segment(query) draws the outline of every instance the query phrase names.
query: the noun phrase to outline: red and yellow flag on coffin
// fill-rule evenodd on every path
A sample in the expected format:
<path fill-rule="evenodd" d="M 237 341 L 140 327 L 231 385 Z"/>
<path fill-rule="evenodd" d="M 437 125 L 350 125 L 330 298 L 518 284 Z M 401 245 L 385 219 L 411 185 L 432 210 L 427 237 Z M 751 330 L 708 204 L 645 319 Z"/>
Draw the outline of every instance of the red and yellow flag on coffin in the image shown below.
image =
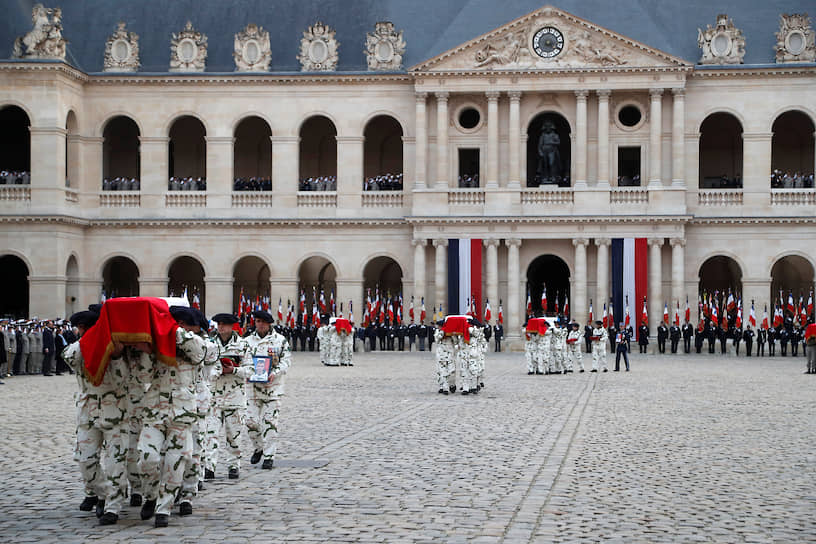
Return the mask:
<path fill-rule="evenodd" d="M 178 325 L 171 315 L 166 300 L 150 297 L 134 297 L 108 299 L 102 307 L 99 319 L 80 339 L 80 347 L 85 363 L 85 374 L 92 384 L 99 385 L 102 381 L 114 348 L 114 342 L 129 343 L 150 343 L 157 359 L 166 364 L 176 366 L 176 332 Z"/>

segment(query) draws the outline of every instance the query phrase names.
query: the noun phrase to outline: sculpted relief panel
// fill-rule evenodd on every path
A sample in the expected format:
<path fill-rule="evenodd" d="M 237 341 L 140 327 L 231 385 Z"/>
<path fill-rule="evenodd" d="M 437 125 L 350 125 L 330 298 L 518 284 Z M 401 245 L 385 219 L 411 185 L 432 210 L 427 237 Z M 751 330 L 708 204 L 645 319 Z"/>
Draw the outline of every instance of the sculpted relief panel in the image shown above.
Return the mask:
<path fill-rule="evenodd" d="M 171 47 L 170 72 L 203 72 L 206 64 L 207 50 L 207 37 L 193 28 L 192 23 L 188 21 L 184 29 L 177 34 L 172 33 Z"/>
<path fill-rule="evenodd" d="M 305 72 L 316 71 L 332 71 L 336 70 L 339 57 L 338 53 L 339 43 L 335 37 L 335 31 L 321 22 L 316 22 L 303 33 L 300 53 L 297 58 L 301 64 L 301 71 Z"/>
<path fill-rule="evenodd" d="M 119 21 L 117 30 L 107 39 L 105 50 L 103 71 L 108 72 L 134 72 L 138 70 L 140 66 L 138 37 L 135 33 L 126 31 L 126 24 Z"/>
<path fill-rule="evenodd" d="M 245 29 L 235 35 L 233 56 L 236 66 L 236 71 L 243 71 L 264 72 L 269 71 L 269 67 L 271 60 L 271 54 L 270 37 L 269 32 L 258 26 L 250 23 Z"/>
<path fill-rule="evenodd" d="M 814 62 L 816 58 L 816 45 L 814 41 L 814 32 L 811 26 L 810 17 L 806 14 L 782 14 L 780 18 L 780 29 L 776 34 L 777 42 L 775 46 L 777 63 L 798 62 Z"/>
<path fill-rule="evenodd" d="M 698 28 L 698 45 L 703 52 L 699 64 L 742 64 L 745 53 L 745 40 L 742 30 L 736 28 L 732 20 L 725 14 L 718 14 L 715 28 L 708 24 L 705 31 Z"/>
<path fill-rule="evenodd" d="M 32 30 L 23 36 L 16 38 L 13 48 L 13 58 L 22 58 L 64 59 L 66 54 L 66 46 L 68 42 L 62 37 L 61 8 L 46 8 L 41 4 L 36 4 L 32 10 Z"/>
<path fill-rule="evenodd" d="M 365 54 L 367 58 L 368 69 L 372 71 L 396 71 L 402 69 L 402 58 L 406 49 L 402 31 L 397 32 L 392 22 L 377 22 L 373 33 L 367 33 Z"/>

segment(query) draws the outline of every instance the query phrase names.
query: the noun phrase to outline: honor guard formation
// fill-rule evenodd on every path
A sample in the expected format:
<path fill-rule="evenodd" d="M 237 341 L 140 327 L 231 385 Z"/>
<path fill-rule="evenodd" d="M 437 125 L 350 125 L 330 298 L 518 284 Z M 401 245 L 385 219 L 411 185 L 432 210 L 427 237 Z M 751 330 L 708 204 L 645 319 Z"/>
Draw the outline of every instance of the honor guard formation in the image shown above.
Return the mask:
<path fill-rule="evenodd" d="M 485 357 L 488 347 L 483 326 L 470 315 L 451 315 L 437 322 L 438 327 L 433 334 L 436 344 L 436 362 L 438 393 L 446 395 L 456 392 L 457 386 L 463 395 L 476 394 L 484 387 Z"/>

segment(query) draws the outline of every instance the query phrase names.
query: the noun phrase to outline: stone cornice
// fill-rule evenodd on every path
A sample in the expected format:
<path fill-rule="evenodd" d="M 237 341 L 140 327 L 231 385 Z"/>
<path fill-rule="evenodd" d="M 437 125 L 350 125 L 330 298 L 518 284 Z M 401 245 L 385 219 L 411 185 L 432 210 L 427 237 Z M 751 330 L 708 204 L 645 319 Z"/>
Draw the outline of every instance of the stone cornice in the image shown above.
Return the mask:
<path fill-rule="evenodd" d="M 599 217 L 594 215 L 588 216 L 569 215 L 565 216 L 461 216 L 457 217 L 425 216 L 407 216 L 404 220 L 411 225 L 418 226 L 473 225 L 499 225 L 544 224 L 593 224 L 598 225 L 626 223 L 626 224 L 643 223 L 660 223 L 685 224 L 694 218 L 690 215 L 623 216 L 611 216 Z"/>
<path fill-rule="evenodd" d="M 816 64 L 801 65 L 791 64 L 775 64 L 771 65 L 738 66 L 725 68 L 704 68 L 701 66 L 695 66 L 693 71 L 690 75 L 690 78 L 699 79 L 747 78 L 752 77 L 781 76 L 808 76 L 812 77 L 816 75 Z"/>
<path fill-rule="evenodd" d="M 34 61 L 30 60 L 28 61 L 0 61 L 0 72 L 53 72 L 59 74 L 65 75 L 74 80 L 81 83 L 87 83 L 89 80 L 89 75 L 64 62 L 57 60 L 42 60 Z"/>
<path fill-rule="evenodd" d="M 413 83 L 413 78 L 410 74 L 352 73 L 333 72 L 323 73 L 301 73 L 283 74 L 261 73 L 204 73 L 192 74 L 148 74 L 116 75 L 96 73 L 89 75 L 89 82 L 95 85 L 137 85 L 146 86 L 233 85 L 331 85 L 385 83 Z"/>
<path fill-rule="evenodd" d="M 605 74 L 660 73 L 692 73 L 694 69 L 692 66 L 614 66 L 610 67 L 596 66 L 582 66 L 578 67 L 565 67 L 541 69 L 522 69 L 488 70 L 479 69 L 467 70 L 450 70 L 427 72 L 412 72 L 418 83 L 424 79 L 439 79 L 453 76 L 485 79 L 510 78 L 516 80 L 526 76 L 540 78 L 544 75 L 548 77 L 569 76 L 583 76 L 591 74 Z M 669 84 L 663 82 L 660 87 L 665 87 Z M 682 85 L 682 81 L 678 80 L 677 84 Z"/>
<path fill-rule="evenodd" d="M 790 225 L 795 224 L 812 225 L 816 225 L 816 217 L 798 216 L 790 216 L 786 217 L 694 217 L 689 222 L 689 226 L 706 225 L 715 225 L 719 224 L 726 225 L 746 224 L 765 225 Z"/>

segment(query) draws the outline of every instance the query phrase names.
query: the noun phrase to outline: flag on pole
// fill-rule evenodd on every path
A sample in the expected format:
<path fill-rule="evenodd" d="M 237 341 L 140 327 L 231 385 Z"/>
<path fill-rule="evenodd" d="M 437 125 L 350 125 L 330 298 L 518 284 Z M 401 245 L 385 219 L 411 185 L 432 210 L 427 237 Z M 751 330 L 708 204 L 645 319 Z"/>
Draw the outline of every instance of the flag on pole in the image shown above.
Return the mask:
<path fill-rule="evenodd" d="M 749 317 L 749 323 L 752 327 L 756 328 L 756 317 L 755 312 L 754 301 L 752 300 L 750 312 Z"/>
<path fill-rule="evenodd" d="M 485 304 L 485 308 L 484 317 L 485 323 L 489 323 L 490 320 L 492 316 L 491 313 L 491 309 L 489 301 L 489 299 L 486 299 Z"/>
<path fill-rule="evenodd" d="M 321 288 L 319 301 L 320 313 L 325 315 L 326 311 L 326 302 L 324 292 L 323 288 L 322 290 Z"/>
<path fill-rule="evenodd" d="M 353 311 L 352 302 L 353 301 L 349 300 L 348 309 L 349 307 L 349 321 L 352 323 L 354 323 L 354 318 Z"/>
<path fill-rule="evenodd" d="M 282 303 L 282 298 L 283 297 L 279 298 L 278 315 L 278 320 L 281 321 L 283 320 Z"/>
<path fill-rule="evenodd" d="M 602 324 L 604 328 L 608 328 L 608 317 L 606 303 L 603 304 Z"/>
<path fill-rule="evenodd" d="M 318 311 L 318 306 L 313 301 L 312 322 L 312 323 L 315 327 L 320 321 L 320 315 Z"/>
<path fill-rule="evenodd" d="M 735 300 L 733 294 L 729 289 L 726 305 L 726 310 L 727 312 L 731 312 L 735 309 L 736 305 Z"/>
<path fill-rule="evenodd" d="M 593 312 L 592 299 L 590 299 L 589 305 L 589 309 L 588 318 L 590 323 L 594 322 L 593 321 Z"/>
<path fill-rule="evenodd" d="M 609 310 L 609 326 L 615 328 L 616 324 L 614 316 L 614 305 L 613 305 L 611 300 L 610 299 Z"/>
<path fill-rule="evenodd" d="M 195 292 L 193 296 L 192 307 L 199 310 L 201 309 L 200 300 L 199 296 L 197 292 Z"/>
<path fill-rule="evenodd" d="M 300 313 L 305 315 L 305 307 L 306 301 L 305 290 L 301 287 L 299 303 L 299 307 Z"/>
<path fill-rule="evenodd" d="M 774 313 L 773 325 L 775 328 L 781 326 L 784 321 L 783 311 L 781 307 L 776 306 Z"/>
<path fill-rule="evenodd" d="M 528 316 L 532 315 L 532 306 L 530 294 L 529 290 L 528 288 L 527 297 L 527 305 L 526 303 L 527 309 L 527 314 Z"/>
<path fill-rule="evenodd" d="M 424 301 L 424 297 L 421 298 L 420 320 L 423 323 L 426 318 L 426 310 Z"/>
<path fill-rule="evenodd" d="M 566 294 L 565 296 L 564 311 L 564 315 L 567 317 L 569 317 L 569 302 L 568 297 Z"/>
<path fill-rule="evenodd" d="M 741 299 L 740 299 L 737 306 L 737 313 L 735 323 L 735 327 L 739 330 L 742 326 L 742 308 Z"/>
<path fill-rule="evenodd" d="M 790 313 L 795 313 L 794 302 L 793 295 L 792 297 L 792 292 L 789 292 L 787 306 L 787 311 L 792 312 Z"/>
<path fill-rule="evenodd" d="M 330 312 L 332 315 L 336 315 L 336 308 L 334 292 L 333 288 L 330 292 L 330 296 L 329 303 Z"/>
<path fill-rule="evenodd" d="M 807 312 L 808 316 L 812 316 L 813 312 L 813 293 L 811 290 L 809 296 L 807 303 Z"/>
<path fill-rule="evenodd" d="M 674 322 L 675 326 L 679 326 L 680 324 L 680 313 L 679 300 L 676 305 Z"/>
<path fill-rule="evenodd" d="M 626 295 L 625 300 L 625 316 L 624 314 L 625 322 L 625 327 L 629 327 L 631 323 L 630 311 L 628 299 L 628 295 Z"/>
<path fill-rule="evenodd" d="M 648 319 L 647 304 L 646 305 L 647 300 L 645 296 L 643 298 L 643 305 L 642 314 L 641 319 L 642 317 L 642 322 L 644 322 L 648 323 Z"/>
<path fill-rule="evenodd" d="M 666 300 L 664 302 L 663 322 L 667 324 L 669 323 L 669 313 Z"/>
<path fill-rule="evenodd" d="M 544 285 L 542 289 L 541 302 L 541 308 L 544 313 L 546 313 L 548 309 L 548 305 L 546 289 L 546 285 Z"/>
<path fill-rule="evenodd" d="M 762 322 L 761 327 L 766 330 L 769 328 L 769 320 L 767 304 L 764 309 Z"/>
<path fill-rule="evenodd" d="M 719 324 L 718 313 L 717 306 L 713 304 L 710 310 L 710 318 L 715 327 L 720 325 Z"/>
<path fill-rule="evenodd" d="M 499 324 L 503 324 L 503 314 L 502 301 L 500 298 L 500 302 L 498 312 L 498 318 L 497 320 Z"/>
<path fill-rule="evenodd" d="M 685 320 L 686 322 L 690 322 L 690 317 L 691 317 L 690 313 L 690 309 L 688 297 L 687 295 L 686 299 L 685 316 Z"/>
<path fill-rule="evenodd" d="M 414 296 L 412 296 L 411 299 L 409 310 L 409 317 L 412 324 L 414 321 L 415 316 L 414 311 Z"/>
<path fill-rule="evenodd" d="M 558 315 L 559 315 L 559 303 L 558 292 L 556 292 L 555 305 L 555 314 Z"/>

